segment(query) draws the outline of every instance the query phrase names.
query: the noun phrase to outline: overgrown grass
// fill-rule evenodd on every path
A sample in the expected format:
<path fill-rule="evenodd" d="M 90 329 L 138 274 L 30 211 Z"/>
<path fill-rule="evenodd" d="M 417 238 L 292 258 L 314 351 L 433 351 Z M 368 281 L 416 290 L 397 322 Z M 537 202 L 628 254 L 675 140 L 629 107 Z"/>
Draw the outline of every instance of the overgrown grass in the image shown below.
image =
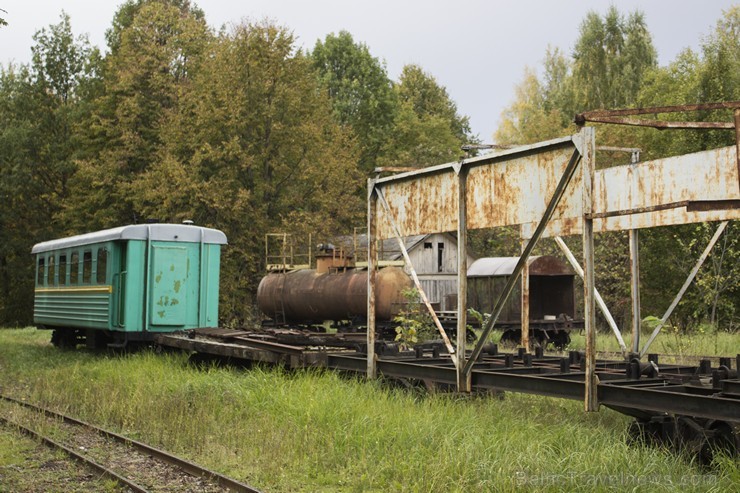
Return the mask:
<path fill-rule="evenodd" d="M 177 453 L 270 492 L 297 491 L 622 491 L 636 488 L 653 491 L 731 491 L 740 481 L 740 468 L 735 460 L 725 460 L 712 469 L 704 469 L 669 451 L 628 444 L 628 418 L 606 409 L 597 414 L 584 414 L 581 403 L 509 393 L 503 399 L 415 393 L 393 389 L 380 383 L 348 379 L 327 371 L 284 372 L 280 370 L 257 368 L 245 371 L 212 366 L 200 369 L 189 366 L 185 355 L 142 353 L 120 356 L 90 354 L 84 351 L 60 352 L 47 344 L 49 333 L 26 330 L 0 330 L 0 382 L 4 392 L 21 395 Z"/>
<path fill-rule="evenodd" d="M 670 359 L 663 359 L 664 361 L 682 363 L 693 361 L 702 356 L 712 357 L 719 356 L 733 357 L 740 353 L 740 333 L 705 328 L 689 333 L 683 333 L 667 326 L 650 346 L 649 352 L 665 355 L 671 355 Z M 619 353 L 620 349 L 616 338 L 612 333 L 598 332 L 597 337 L 597 350 Z M 583 332 L 572 332 L 569 349 L 585 350 L 585 336 Z M 622 334 L 628 350 L 631 348 L 631 334 Z M 641 348 L 651 335 L 648 331 L 640 336 Z"/>

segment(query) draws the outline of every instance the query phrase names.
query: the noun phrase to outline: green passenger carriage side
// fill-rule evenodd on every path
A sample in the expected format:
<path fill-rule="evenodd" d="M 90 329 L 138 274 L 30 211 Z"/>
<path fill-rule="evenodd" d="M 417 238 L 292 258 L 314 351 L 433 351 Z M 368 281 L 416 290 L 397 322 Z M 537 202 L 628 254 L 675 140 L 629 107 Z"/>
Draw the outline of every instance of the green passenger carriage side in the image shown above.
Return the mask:
<path fill-rule="evenodd" d="M 150 341 L 156 333 L 202 327 L 215 327 L 218 323 L 220 249 L 227 241 L 222 231 L 190 225 L 164 224 L 126 226 L 40 243 L 32 248 L 36 263 L 36 279 L 34 303 L 34 321 L 40 329 L 53 329 L 52 342 L 60 346 L 73 346 L 84 341 L 91 347 L 125 345 L 131 342 Z"/>

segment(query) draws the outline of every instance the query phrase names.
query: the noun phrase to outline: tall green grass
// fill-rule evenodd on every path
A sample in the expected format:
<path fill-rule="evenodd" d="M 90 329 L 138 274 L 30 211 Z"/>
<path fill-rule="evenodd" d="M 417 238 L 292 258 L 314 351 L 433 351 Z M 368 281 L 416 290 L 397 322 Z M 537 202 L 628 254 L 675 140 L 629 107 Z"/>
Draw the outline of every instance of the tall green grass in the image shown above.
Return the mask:
<path fill-rule="evenodd" d="M 711 329 L 705 329 L 687 333 L 681 332 L 670 327 L 665 327 L 649 347 L 649 352 L 670 356 L 661 360 L 668 362 L 686 363 L 693 361 L 702 356 L 711 357 L 723 356 L 728 357 L 733 357 L 740 353 L 740 333 Z M 596 341 L 597 351 L 620 353 L 620 348 L 615 336 L 610 332 L 598 332 Z M 581 350 L 585 349 L 585 333 L 573 331 L 568 349 Z M 622 334 L 626 345 L 629 351 L 632 345 L 632 334 Z M 650 337 L 650 331 L 640 335 L 640 349 Z"/>
<path fill-rule="evenodd" d="M 693 464 L 686 458 L 665 450 L 630 444 L 627 435 L 630 419 L 608 409 L 596 414 L 583 414 L 582 403 L 541 397 L 507 393 L 503 398 L 465 397 L 449 394 L 427 394 L 397 390 L 381 383 L 346 378 L 329 371 L 286 372 L 278 369 L 255 368 L 247 371 L 213 366 L 195 368 L 187 364 L 186 355 L 142 353 L 122 356 L 93 355 L 84 351 L 59 352 L 47 343 L 48 333 L 25 330 L 0 330 L 0 382 L 5 392 L 20 395 L 170 450 L 267 491 L 358 491 L 621 491 L 634 489 L 656 491 L 731 491 L 740 481 L 740 466 L 729 458 L 708 471 Z"/>

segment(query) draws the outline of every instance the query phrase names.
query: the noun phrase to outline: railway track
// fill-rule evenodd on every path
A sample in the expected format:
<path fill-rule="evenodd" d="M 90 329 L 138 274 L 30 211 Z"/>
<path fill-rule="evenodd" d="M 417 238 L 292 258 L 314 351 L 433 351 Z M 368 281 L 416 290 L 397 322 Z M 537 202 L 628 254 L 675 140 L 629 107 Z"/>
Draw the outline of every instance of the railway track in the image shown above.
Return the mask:
<path fill-rule="evenodd" d="M 146 493 L 159 491 L 260 493 L 257 489 L 151 446 L 59 413 L 1 394 L 0 400 L 9 403 L 0 414 L 0 422 L 16 428 L 49 446 L 63 451 L 72 458 L 84 464 L 132 491 L 139 493 Z M 54 422 L 55 428 L 60 428 L 64 439 L 53 438 L 20 423 L 18 418 L 28 422 L 37 418 Z M 10 412 L 14 419 L 6 417 Z"/>

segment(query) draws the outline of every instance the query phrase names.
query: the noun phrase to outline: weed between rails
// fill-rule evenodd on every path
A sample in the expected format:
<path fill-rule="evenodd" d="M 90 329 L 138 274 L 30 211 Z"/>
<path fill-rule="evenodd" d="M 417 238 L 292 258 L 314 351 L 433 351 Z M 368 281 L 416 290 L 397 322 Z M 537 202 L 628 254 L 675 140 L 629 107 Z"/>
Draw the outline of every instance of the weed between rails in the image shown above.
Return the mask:
<path fill-rule="evenodd" d="M 628 444 L 626 432 L 630 419 L 609 410 L 594 414 L 582 413 L 582 403 L 509 393 L 503 399 L 463 398 L 454 395 L 410 393 L 378 383 L 344 378 L 333 372 L 319 370 L 292 372 L 257 367 L 246 371 L 207 365 L 193 368 L 183 354 L 158 355 L 148 352 L 113 357 L 80 351 L 60 352 L 48 345 L 48 333 L 26 330 L 0 330 L 0 380 L 5 392 L 25 395 L 29 399 L 138 438 L 268 491 L 557 491 L 619 491 L 641 487 L 657 491 L 728 491 L 740 481 L 740 468 L 735 460 L 724 461 L 709 472 L 668 451 Z"/>

